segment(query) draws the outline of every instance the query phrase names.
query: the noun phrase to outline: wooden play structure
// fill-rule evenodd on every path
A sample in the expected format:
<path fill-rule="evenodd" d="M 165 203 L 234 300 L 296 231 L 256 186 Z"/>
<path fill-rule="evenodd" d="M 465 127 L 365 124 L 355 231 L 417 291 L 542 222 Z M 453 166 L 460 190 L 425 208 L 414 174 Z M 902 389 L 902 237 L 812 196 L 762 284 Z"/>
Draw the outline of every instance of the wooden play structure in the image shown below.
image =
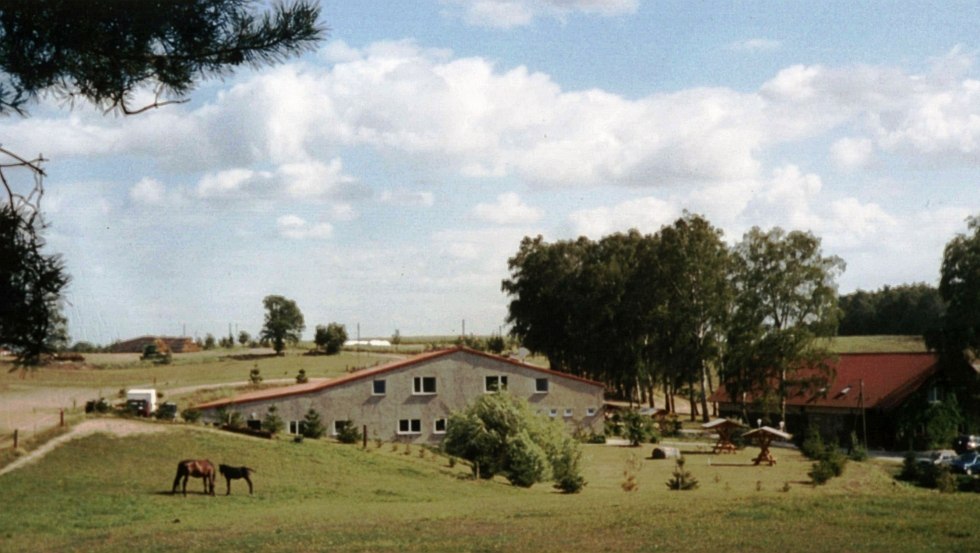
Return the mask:
<path fill-rule="evenodd" d="M 771 453 L 769 448 L 772 442 L 776 440 L 787 441 L 791 440 L 792 436 L 785 432 L 766 426 L 764 426 L 744 433 L 743 437 L 752 439 L 760 449 L 760 453 L 754 460 L 754 464 L 758 465 L 765 461 L 771 466 L 776 464 L 776 460 Z"/>
<path fill-rule="evenodd" d="M 716 419 L 706 423 L 702 424 L 702 428 L 717 433 L 718 437 L 713 449 L 713 453 L 735 453 L 737 448 L 732 439 L 733 434 L 737 431 L 747 426 L 737 421 L 726 419 Z"/>

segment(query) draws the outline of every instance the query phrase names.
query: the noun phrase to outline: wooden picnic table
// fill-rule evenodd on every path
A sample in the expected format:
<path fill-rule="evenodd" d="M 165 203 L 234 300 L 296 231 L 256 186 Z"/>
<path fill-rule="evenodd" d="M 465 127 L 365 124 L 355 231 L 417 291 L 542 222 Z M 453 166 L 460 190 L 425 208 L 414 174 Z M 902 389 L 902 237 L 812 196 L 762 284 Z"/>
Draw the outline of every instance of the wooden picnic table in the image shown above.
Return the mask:
<path fill-rule="evenodd" d="M 718 454 L 731 453 L 735 453 L 737 448 L 732 438 L 735 432 L 740 429 L 746 427 L 742 423 L 728 419 L 716 419 L 702 425 L 702 429 L 714 431 L 718 436 L 717 440 L 713 448 L 713 453 Z"/>
<path fill-rule="evenodd" d="M 753 461 L 756 466 L 764 462 L 771 466 L 776 465 L 776 460 L 769 450 L 772 442 L 777 439 L 787 441 L 791 439 L 791 435 L 774 428 L 764 426 L 745 433 L 743 437 L 750 438 L 754 440 L 756 444 L 760 449 L 760 453 Z"/>

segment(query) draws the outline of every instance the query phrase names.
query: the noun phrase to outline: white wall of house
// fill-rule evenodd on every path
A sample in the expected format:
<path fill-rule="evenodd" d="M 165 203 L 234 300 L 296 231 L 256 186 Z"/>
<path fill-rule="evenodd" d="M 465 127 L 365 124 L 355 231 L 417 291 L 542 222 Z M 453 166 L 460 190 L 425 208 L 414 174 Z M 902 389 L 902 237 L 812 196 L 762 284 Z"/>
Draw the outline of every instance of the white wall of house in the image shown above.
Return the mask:
<path fill-rule="evenodd" d="M 452 412 L 462 410 L 483 394 L 492 392 L 504 382 L 509 393 L 526 400 L 540 414 L 563 421 L 572 430 L 599 433 L 603 431 L 603 389 L 601 385 L 549 371 L 540 370 L 505 360 L 460 350 L 445 355 L 423 360 L 312 392 L 226 405 L 225 410 L 240 412 L 245 419 L 263 419 L 270 405 L 275 405 L 279 416 L 286 422 L 289 431 L 291 421 L 301 421 L 311 407 L 319 412 L 328 434 L 333 434 L 337 421 L 350 421 L 360 428 L 366 425 L 369 439 L 423 443 L 434 443 L 442 440 L 446 422 Z M 215 408 L 205 410 L 205 420 L 215 420 Z"/>

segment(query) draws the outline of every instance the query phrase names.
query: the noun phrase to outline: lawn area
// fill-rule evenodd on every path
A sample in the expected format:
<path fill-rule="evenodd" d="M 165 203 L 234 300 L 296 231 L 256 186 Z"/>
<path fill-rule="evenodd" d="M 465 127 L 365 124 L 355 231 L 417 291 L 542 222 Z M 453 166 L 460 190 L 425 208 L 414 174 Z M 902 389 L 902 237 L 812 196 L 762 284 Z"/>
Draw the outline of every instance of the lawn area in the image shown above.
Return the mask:
<path fill-rule="evenodd" d="M 699 489 L 687 492 L 669 491 L 665 485 L 674 462 L 649 460 L 651 447 L 585 446 L 584 471 L 588 483 L 582 494 L 562 496 L 543 483 L 526 490 L 512 487 L 501 481 L 472 481 L 462 463 L 450 468 L 448 459 L 413 446 L 371 443 L 366 450 L 325 441 L 261 440 L 179 425 L 169 432 L 120 438 L 100 434 L 72 441 L 35 463 L 0 477 L 0 497 L 4 497 L 4 516 L 0 518 L 0 551 L 250 551 L 647 551 L 659 549 L 671 551 L 946 551 L 971 549 L 980 537 L 974 516 L 980 511 L 980 494 L 943 495 L 893 482 L 887 470 L 876 463 L 850 463 L 842 477 L 816 488 L 806 483 L 810 464 L 790 450 L 776 450 L 779 462 L 774 468 L 749 465 L 754 449 L 724 456 L 707 455 L 688 445 L 687 468 L 702 483 Z M 242 481 L 233 482 L 231 497 L 224 497 L 224 481 L 217 483 L 218 497 L 201 495 L 201 481 L 191 480 L 187 497 L 169 495 L 177 461 L 190 456 L 255 467 L 256 494 L 250 498 Z M 638 462 L 636 491 L 627 493 L 620 488 L 631 456 Z"/>

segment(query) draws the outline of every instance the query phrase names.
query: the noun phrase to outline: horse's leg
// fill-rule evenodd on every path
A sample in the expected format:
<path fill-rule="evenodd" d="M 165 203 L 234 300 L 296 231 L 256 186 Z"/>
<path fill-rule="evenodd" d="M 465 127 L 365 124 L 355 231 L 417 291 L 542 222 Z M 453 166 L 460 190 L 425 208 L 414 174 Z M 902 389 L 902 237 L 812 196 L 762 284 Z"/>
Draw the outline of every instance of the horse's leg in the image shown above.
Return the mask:
<path fill-rule="evenodd" d="M 225 476 L 226 480 L 226 496 L 229 495 L 230 495 L 230 484 L 231 478 L 230 478 L 227 476 Z"/>
<path fill-rule="evenodd" d="M 184 474 L 183 479 L 182 486 L 182 490 L 183 496 L 187 497 L 186 496 L 186 489 L 188 478 L 189 478 L 189 474 Z"/>
<path fill-rule="evenodd" d="M 172 490 L 172 494 L 175 494 L 179 485 L 180 480 L 181 476 L 180 471 L 178 468 L 177 474 L 173 483 Z"/>
<path fill-rule="evenodd" d="M 212 473 L 208 478 L 209 479 L 210 495 L 213 496 L 215 495 L 215 482 L 216 478 L 213 472 Z"/>
<path fill-rule="evenodd" d="M 244 478 L 248 484 L 249 490 L 249 494 L 252 495 L 253 491 L 253 486 L 247 471 L 245 472 Z"/>

